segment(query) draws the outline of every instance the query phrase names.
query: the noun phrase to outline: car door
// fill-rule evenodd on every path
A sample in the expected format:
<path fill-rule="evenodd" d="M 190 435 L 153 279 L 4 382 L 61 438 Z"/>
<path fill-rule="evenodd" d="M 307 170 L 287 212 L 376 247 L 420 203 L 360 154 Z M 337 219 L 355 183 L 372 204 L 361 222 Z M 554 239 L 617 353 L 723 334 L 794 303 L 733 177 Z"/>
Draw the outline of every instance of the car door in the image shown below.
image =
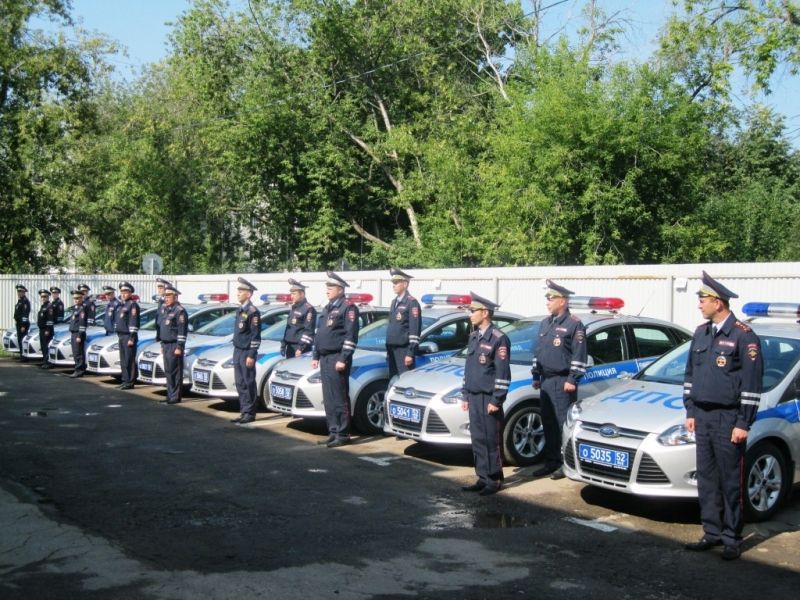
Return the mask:
<path fill-rule="evenodd" d="M 605 390 L 624 378 L 631 376 L 637 372 L 635 361 L 630 360 L 630 353 L 624 327 L 622 324 L 617 323 L 609 326 L 602 327 L 587 333 L 587 351 L 589 366 L 586 375 L 582 378 L 578 387 L 579 398 L 587 397 Z"/>

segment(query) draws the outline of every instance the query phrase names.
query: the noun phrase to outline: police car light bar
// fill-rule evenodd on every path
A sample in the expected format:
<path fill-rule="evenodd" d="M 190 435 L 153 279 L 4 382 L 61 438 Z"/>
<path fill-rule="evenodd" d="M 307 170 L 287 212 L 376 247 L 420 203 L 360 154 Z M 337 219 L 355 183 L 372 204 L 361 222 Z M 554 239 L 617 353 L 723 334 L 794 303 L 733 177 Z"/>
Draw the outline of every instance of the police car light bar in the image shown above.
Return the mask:
<path fill-rule="evenodd" d="M 743 305 L 743 312 L 750 317 L 781 317 L 800 318 L 800 305 L 791 303 L 780 303 L 774 302 L 770 303 L 764 302 L 750 302 Z"/>
<path fill-rule="evenodd" d="M 139 295 L 135 294 L 132 294 L 130 298 L 134 301 L 137 301 L 137 303 L 140 299 Z"/>
<path fill-rule="evenodd" d="M 291 294 L 285 293 L 276 294 L 274 293 L 265 293 L 260 296 L 261 301 L 265 303 L 277 302 L 282 303 L 280 302 L 287 303 L 292 301 Z"/>
<path fill-rule="evenodd" d="M 220 302 L 224 302 L 228 301 L 230 295 L 223 293 L 215 293 L 213 294 L 202 294 L 198 295 L 198 299 L 202 302 L 215 301 Z"/>
<path fill-rule="evenodd" d="M 107 298 L 106 294 L 97 294 L 96 296 L 95 294 L 95 299 L 99 301 L 103 301 L 107 300 Z"/>
<path fill-rule="evenodd" d="M 371 302 L 373 299 L 373 295 L 366 293 L 349 293 L 345 295 L 346 299 L 352 303 L 365 304 Z"/>
<path fill-rule="evenodd" d="M 569 303 L 570 308 L 580 308 L 598 310 L 606 310 L 613 311 L 618 310 L 624 307 L 624 302 L 621 298 L 607 297 L 570 296 Z"/>
<path fill-rule="evenodd" d="M 440 294 L 424 294 L 421 299 L 422 303 L 428 305 L 441 304 L 462 306 L 466 306 L 470 304 L 472 300 L 470 295 Z"/>

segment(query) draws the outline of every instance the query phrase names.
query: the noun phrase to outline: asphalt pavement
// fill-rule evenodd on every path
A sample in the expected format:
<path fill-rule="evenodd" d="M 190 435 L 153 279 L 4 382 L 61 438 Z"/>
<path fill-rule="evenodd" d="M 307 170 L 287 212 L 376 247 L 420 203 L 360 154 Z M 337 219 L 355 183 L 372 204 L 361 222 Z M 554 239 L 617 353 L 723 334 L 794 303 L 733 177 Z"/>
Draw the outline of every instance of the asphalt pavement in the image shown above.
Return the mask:
<path fill-rule="evenodd" d="M 717 551 L 699 554 L 683 551 L 683 544 L 701 535 L 696 502 L 641 499 L 591 488 L 566 480 L 532 479 L 529 469 L 506 468 L 507 490 L 488 498 L 462 492 L 460 486 L 474 481 L 470 450 L 437 448 L 380 436 L 357 438 L 346 448 L 330 449 L 315 444 L 325 436 L 322 424 L 261 412 L 255 424 L 239 428 L 227 421 L 238 413 L 223 401 L 191 397 L 178 407 L 159 404 L 162 388 L 140 387 L 127 393 L 114 389 L 115 381 L 104 376 L 70 380 L 62 370 L 41 371 L 34 365 L 1 358 L 0 373 L 0 598 L 75 599 L 304 598 L 364 599 L 369 598 L 621 598 L 642 599 L 797 597 L 800 580 L 800 491 L 771 522 L 747 525 L 745 551 L 740 561 L 724 562 Z"/>

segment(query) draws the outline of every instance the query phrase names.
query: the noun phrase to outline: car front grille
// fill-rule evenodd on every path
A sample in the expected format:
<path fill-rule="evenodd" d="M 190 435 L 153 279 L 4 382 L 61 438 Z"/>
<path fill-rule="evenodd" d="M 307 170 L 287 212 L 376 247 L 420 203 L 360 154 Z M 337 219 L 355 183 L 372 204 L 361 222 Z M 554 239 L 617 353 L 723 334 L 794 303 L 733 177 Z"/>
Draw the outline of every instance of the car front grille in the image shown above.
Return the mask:
<path fill-rule="evenodd" d="M 310 400 L 303 390 L 298 390 L 296 404 L 295 403 L 296 408 L 301 409 L 313 409 L 314 407 Z"/>
<path fill-rule="evenodd" d="M 433 434 L 449 434 L 450 431 L 441 418 L 435 411 L 431 410 L 428 417 L 426 428 L 426 433 Z"/>
<path fill-rule="evenodd" d="M 571 438 L 567 443 L 564 450 L 564 462 L 569 468 L 574 470 L 576 469 L 575 456 L 573 444 L 573 440 Z"/>
<path fill-rule="evenodd" d="M 619 437 L 637 439 L 643 440 L 650 434 L 645 431 L 623 428 L 618 428 L 619 433 Z M 599 433 L 600 428 L 606 424 L 602 423 L 594 423 L 581 421 L 580 425 L 583 430 Z"/>
<path fill-rule="evenodd" d="M 436 393 L 428 392 L 411 387 L 397 387 L 397 385 L 394 389 L 394 393 L 400 396 L 404 396 L 409 398 L 430 399 L 434 397 Z"/>
<path fill-rule="evenodd" d="M 208 390 L 209 388 L 209 383 L 196 380 L 193 381 L 193 386 L 196 388 L 203 390 Z"/>
<path fill-rule="evenodd" d="M 154 374 L 154 378 L 165 378 L 166 376 L 165 372 L 160 364 L 155 364 Z"/>
<path fill-rule="evenodd" d="M 642 457 L 636 479 L 636 483 L 647 484 L 670 484 L 669 479 L 653 458 L 650 455 L 645 453 Z"/>
<path fill-rule="evenodd" d="M 222 390 L 226 389 L 226 387 L 224 383 L 216 373 L 213 375 L 212 382 L 212 389 L 217 390 Z"/>
<path fill-rule="evenodd" d="M 271 400 L 274 405 L 286 408 L 291 408 L 292 404 L 292 400 L 290 399 L 279 398 L 271 395 Z"/>
<path fill-rule="evenodd" d="M 201 357 L 196 362 L 197 366 L 202 367 L 212 367 L 216 365 L 218 361 L 216 361 Z"/>

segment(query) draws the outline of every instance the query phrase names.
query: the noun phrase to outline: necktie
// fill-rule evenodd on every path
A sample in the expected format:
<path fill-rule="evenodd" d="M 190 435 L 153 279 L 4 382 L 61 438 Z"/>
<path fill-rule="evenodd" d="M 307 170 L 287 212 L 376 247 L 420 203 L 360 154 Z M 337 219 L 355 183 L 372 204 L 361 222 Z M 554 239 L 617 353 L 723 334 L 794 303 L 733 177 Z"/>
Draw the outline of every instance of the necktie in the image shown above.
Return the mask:
<path fill-rule="evenodd" d="M 718 330 L 717 325 L 715 324 L 713 325 L 712 326 L 712 337 L 716 337 Z"/>

